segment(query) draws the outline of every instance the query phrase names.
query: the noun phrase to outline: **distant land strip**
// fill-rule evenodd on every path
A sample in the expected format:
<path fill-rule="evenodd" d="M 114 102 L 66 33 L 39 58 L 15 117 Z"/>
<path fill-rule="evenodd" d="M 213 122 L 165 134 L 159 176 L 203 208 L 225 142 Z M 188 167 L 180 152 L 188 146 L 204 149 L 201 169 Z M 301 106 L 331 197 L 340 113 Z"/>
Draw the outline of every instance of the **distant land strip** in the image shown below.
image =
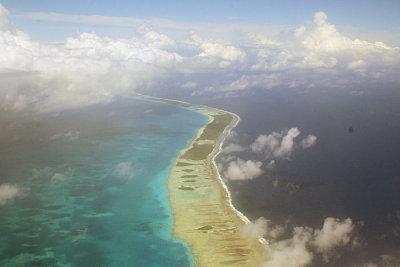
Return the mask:
<path fill-rule="evenodd" d="M 237 124 L 240 120 L 239 116 L 233 113 L 201 105 L 194 105 L 184 102 L 135 94 L 135 97 L 181 106 L 206 115 L 209 119 L 206 125 L 198 130 L 197 135 L 187 148 L 183 149 L 173 165 L 168 182 L 169 198 L 174 217 L 174 226 L 173 235 L 187 243 L 191 250 L 196 266 L 259 266 L 263 258 L 265 250 L 261 241 L 243 238 L 241 234 L 243 225 L 250 221 L 232 206 L 230 195 L 217 170 L 215 163 L 215 156 L 220 152 L 223 140 Z"/>

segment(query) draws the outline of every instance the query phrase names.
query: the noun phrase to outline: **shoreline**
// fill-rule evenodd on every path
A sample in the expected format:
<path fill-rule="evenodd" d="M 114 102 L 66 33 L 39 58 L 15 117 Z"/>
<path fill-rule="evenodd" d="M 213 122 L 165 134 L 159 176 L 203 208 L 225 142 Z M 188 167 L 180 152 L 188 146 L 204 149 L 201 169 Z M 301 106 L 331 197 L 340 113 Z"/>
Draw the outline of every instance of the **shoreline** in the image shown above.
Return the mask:
<path fill-rule="evenodd" d="M 168 181 L 169 199 L 174 218 L 174 224 L 173 235 L 187 243 L 193 256 L 195 266 L 225 266 L 229 265 L 256 266 L 262 259 L 266 242 L 263 238 L 259 238 L 257 241 L 246 239 L 241 236 L 241 228 L 250 221 L 244 214 L 235 208 L 232 202 L 231 194 L 218 171 L 215 159 L 222 150 L 223 143 L 232 130 L 240 121 L 240 117 L 232 112 L 200 105 L 195 105 L 180 101 L 141 95 L 137 94 L 139 98 L 176 105 L 204 115 L 208 117 L 208 122 L 198 130 L 196 135 L 186 149 L 181 150 L 172 167 Z"/>

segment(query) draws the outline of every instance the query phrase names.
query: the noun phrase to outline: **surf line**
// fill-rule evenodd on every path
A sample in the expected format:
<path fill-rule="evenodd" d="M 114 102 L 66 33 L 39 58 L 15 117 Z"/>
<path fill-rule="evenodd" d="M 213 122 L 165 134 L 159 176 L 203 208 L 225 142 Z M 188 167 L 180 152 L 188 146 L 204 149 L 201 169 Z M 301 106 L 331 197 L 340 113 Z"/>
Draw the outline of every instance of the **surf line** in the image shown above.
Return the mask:
<path fill-rule="evenodd" d="M 232 130 L 240 121 L 240 117 L 232 112 L 200 105 L 195 105 L 181 101 L 141 95 L 135 95 L 137 98 L 177 105 L 189 110 L 200 113 L 208 117 L 208 123 L 198 130 L 197 134 L 188 147 L 182 150 L 176 159 L 170 173 L 168 184 L 169 198 L 174 217 L 174 224 L 173 235 L 187 243 L 190 248 L 196 266 L 219 266 L 234 265 L 257 266 L 263 257 L 267 243 L 262 237 L 255 241 L 243 237 L 241 233 L 244 225 L 250 222 L 247 217 L 233 206 L 231 195 L 218 170 L 215 160 L 216 156 L 221 152 L 223 143 Z"/>

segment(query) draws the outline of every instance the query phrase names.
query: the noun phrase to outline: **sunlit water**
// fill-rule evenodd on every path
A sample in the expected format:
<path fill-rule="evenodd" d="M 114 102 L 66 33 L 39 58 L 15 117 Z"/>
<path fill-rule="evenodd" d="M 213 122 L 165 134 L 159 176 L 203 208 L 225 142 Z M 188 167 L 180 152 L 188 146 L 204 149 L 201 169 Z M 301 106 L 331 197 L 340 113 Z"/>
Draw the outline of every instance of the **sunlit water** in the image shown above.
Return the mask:
<path fill-rule="evenodd" d="M 180 150 L 187 146 L 198 130 L 208 119 L 203 115 L 171 105 L 133 99 L 128 99 L 76 111 L 64 112 L 55 116 L 39 115 L 27 119 L 21 115 L 21 123 L 13 124 L 4 118 L 2 124 L 7 131 L 2 137 L 0 148 L 0 184 L 18 185 L 19 192 L 17 197 L 0 206 L 0 266 L 7 266 L 171 266 L 192 266 L 192 260 L 188 247 L 183 242 L 172 237 L 173 217 L 169 204 L 166 184 L 171 167 Z"/>

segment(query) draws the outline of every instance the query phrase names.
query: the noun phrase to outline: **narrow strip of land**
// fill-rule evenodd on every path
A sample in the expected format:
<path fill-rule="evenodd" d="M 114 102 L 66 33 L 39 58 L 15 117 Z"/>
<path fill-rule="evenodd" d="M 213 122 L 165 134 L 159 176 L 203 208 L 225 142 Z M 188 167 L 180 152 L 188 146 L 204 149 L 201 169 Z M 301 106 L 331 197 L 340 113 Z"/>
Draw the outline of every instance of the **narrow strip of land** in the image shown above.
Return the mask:
<path fill-rule="evenodd" d="M 174 216 L 174 236 L 186 242 L 189 246 L 197 266 L 258 266 L 264 250 L 261 243 L 245 239 L 241 235 L 241 230 L 245 223 L 231 204 L 227 190 L 220 178 L 214 162 L 214 157 L 219 151 L 224 138 L 237 123 L 239 119 L 237 115 L 224 111 L 203 106 L 191 105 L 183 102 L 146 97 L 144 98 L 180 105 L 200 112 L 208 116 L 209 122 L 199 130 L 197 135 L 188 148 L 184 149 L 176 160 L 170 174 L 168 182 L 169 197 Z"/>

